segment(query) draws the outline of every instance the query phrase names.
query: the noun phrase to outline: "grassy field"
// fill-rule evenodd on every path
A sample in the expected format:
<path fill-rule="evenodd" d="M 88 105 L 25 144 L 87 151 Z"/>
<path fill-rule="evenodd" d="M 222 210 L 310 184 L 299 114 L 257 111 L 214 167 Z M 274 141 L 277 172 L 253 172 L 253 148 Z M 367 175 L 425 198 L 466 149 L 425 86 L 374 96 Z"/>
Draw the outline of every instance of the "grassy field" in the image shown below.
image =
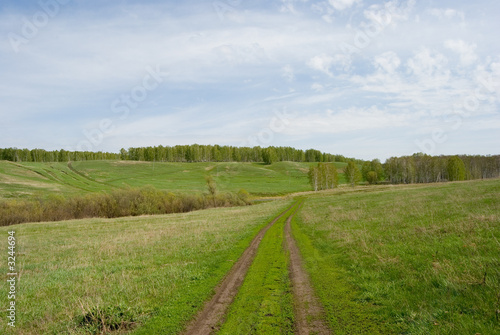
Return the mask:
<path fill-rule="evenodd" d="M 357 188 L 351 191 L 347 188 L 311 197 L 305 203 L 298 220 L 292 227 L 317 292 L 327 311 L 329 323 L 335 334 L 385 333 L 416 334 L 500 334 L 500 180 L 410 186 Z"/>
<path fill-rule="evenodd" d="M 0 334 L 77 334 L 100 333 L 99 320 L 104 319 L 107 327 L 133 328 L 138 324 L 145 324 L 140 330 L 145 334 L 177 334 L 211 294 L 214 287 L 228 271 L 256 233 L 265 225 L 272 216 L 289 205 L 290 201 L 278 201 L 259 205 L 236 208 L 207 210 L 174 215 L 129 218 L 80 220 L 54 223 L 25 224 L 0 228 L 0 249 L 4 251 L 7 260 L 7 232 L 15 229 L 17 241 L 17 264 L 20 275 L 17 299 L 18 312 L 15 332 L 8 332 L 6 322 L 0 322 Z M 0 285 L 0 295 L 5 304 L 8 289 L 7 285 Z M 6 270 L 2 278 L 6 279 Z"/>
<path fill-rule="evenodd" d="M 4 161 L 0 161 L 0 198 L 29 198 L 35 196 L 44 196 L 50 194 L 61 194 L 65 195 L 78 194 L 89 192 L 106 191 L 111 190 L 113 186 L 108 185 L 91 180 L 75 172 L 69 168 L 67 163 L 16 163 Z"/>
<path fill-rule="evenodd" d="M 72 162 L 70 167 L 67 163 L 14 163 L 0 160 L 0 198 L 26 198 L 56 193 L 66 195 L 79 194 L 88 192 L 107 191 L 118 188 L 137 187 L 151 185 L 159 189 L 175 192 L 201 192 L 206 190 L 205 176 L 211 175 L 217 183 L 219 190 L 237 192 L 243 188 L 255 196 L 280 195 L 290 193 L 310 190 L 307 173 L 310 165 L 315 163 L 303 163 L 281 162 L 270 165 L 265 165 L 257 163 L 161 163 L 126 161 L 98 161 Z M 345 163 L 335 163 L 340 170 Z"/>
<path fill-rule="evenodd" d="M 329 325 L 335 334 L 500 334 L 500 179 L 468 182 L 418 185 L 340 187 L 332 191 L 300 193 L 305 202 L 292 222 L 292 230 L 317 294 L 324 307 Z M 276 214 L 291 204 L 291 200 L 278 200 L 253 206 L 213 209 L 182 214 L 113 219 L 77 220 L 51 223 L 23 224 L 0 228 L 0 249 L 5 251 L 6 263 L 8 231 L 15 230 L 17 241 L 16 258 L 20 279 L 17 298 L 18 317 L 14 334 L 99 334 L 105 328 L 141 334 L 178 334 L 212 294 L 213 290 L 260 229 Z M 157 163 L 106 161 L 92 161 L 69 164 L 57 163 L 45 164 L 0 162 L 0 198 L 26 198 L 56 194 L 66 196 L 148 185 L 176 192 L 206 192 L 205 176 L 212 175 L 221 191 L 248 190 L 254 197 L 309 191 L 307 175 L 309 163 L 278 163 L 270 165 L 237 163 Z M 282 249 L 284 217 L 265 234 L 254 261 L 221 329 L 221 334 L 244 333 L 292 333 L 294 319 L 287 268 L 288 256 Z M 0 284 L 0 301 L 6 301 L 9 286 Z M 7 322 L 1 322 L 0 333 L 8 333 Z M 6 269 L 0 277 L 7 280 Z"/>

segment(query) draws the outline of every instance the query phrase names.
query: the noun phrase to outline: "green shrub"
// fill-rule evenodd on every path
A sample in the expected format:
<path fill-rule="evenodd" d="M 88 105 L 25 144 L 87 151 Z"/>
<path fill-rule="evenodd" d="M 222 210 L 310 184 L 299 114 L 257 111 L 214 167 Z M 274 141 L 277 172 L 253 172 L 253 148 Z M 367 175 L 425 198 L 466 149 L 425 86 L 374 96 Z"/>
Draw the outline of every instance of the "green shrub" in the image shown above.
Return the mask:
<path fill-rule="evenodd" d="M 240 189 L 238 193 L 237 194 L 238 198 L 246 204 L 249 204 L 249 196 L 250 196 L 249 192 L 244 189 Z"/>
<path fill-rule="evenodd" d="M 26 222 L 53 221 L 99 217 L 110 218 L 128 216 L 151 215 L 186 212 L 214 207 L 224 207 L 244 205 L 248 204 L 247 195 L 241 192 L 237 195 L 233 193 L 201 194 L 178 194 L 168 193 L 149 186 L 141 189 L 134 189 L 116 190 L 110 193 L 97 193 L 69 198 L 65 198 L 59 195 L 51 195 L 44 199 L 32 200 L 7 200 L 0 202 L 0 225 L 3 226 Z"/>

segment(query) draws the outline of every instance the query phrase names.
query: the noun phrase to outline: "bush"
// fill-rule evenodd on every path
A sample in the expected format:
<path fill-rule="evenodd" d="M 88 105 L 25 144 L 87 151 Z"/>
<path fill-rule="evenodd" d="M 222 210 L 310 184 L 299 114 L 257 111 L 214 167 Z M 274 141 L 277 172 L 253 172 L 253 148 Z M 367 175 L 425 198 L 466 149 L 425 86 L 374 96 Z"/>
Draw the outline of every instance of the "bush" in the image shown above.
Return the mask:
<path fill-rule="evenodd" d="M 214 207 L 228 207 L 248 204 L 248 192 L 242 190 L 236 195 L 232 193 L 204 194 L 177 194 L 169 193 L 150 187 L 138 189 L 116 190 L 110 193 L 97 193 L 68 198 L 58 195 L 51 195 L 44 199 L 26 200 L 9 200 L 0 202 L 0 225 L 4 226 L 26 222 L 55 221 L 98 217 L 111 218 L 131 216 L 165 214 L 186 212 Z"/>
<path fill-rule="evenodd" d="M 378 179 L 377 173 L 374 171 L 370 171 L 366 173 L 366 180 L 367 180 L 369 184 L 373 184 L 377 183 Z"/>
<path fill-rule="evenodd" d="M 237 195 L 240 200 L 246 204 L 248 204 L 250 203 L 249 200 L 250 195 L 249 192 L 244 189 L 240 189 Z"/>

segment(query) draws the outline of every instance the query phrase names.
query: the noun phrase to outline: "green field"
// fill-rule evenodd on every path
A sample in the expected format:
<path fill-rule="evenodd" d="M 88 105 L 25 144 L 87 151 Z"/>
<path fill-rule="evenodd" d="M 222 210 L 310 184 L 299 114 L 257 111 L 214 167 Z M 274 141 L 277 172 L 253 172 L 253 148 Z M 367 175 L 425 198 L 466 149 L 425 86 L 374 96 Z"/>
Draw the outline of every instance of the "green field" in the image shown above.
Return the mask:
<path fill-rule="evenodd" d="M 94 322 L 86 326 L 82 323 L 83 317 L 93 311 L 111 311 L 104 318 L 113 320 L 112 315 L 126 310 L 131 325 L 146 323 L 146 333 L 177 334 L 192 315 L 210 295 L 214 287 L 231 267 L 256 233 L 261 229 L 276 212 L 285 208 L 290 201 L 276 202 L 238 208 L 216 209 L 180 214 L 107 220 L 103 219 L 81 220 L 52 223 L 25 224 L 0 228 L 0 248 L 7 254 L 7 231 L 15 230 L 17 242 L 17 259 L 20 275 L 17 300 L 18 309 L 16 329 L 12 334 L 83 334 L 97 327 Z M 8 291 L 6 285 L 0 285 L 0 295 L 4 304 Z M 9 334 L 6 322 L 0 322 L 0 333 Z"/>
<path fill-rule="evenodd" d="M 315 291 L 325 311 L 325 319 L 334 334 L 500 334 L 500 179 L 452 183 L 388 186 L 343 186 L 334 190 L 312 193 L 307 180 L 308 163 L 276 163 L 269 166 L 249 163 L 142 163 L 112 161 L 93 161 L 68 164 L 0 162 L 0 194 L 5 198 L 44 196 L 56 193 L 66 195 L 107 191 L 150 184 L 159 189 L 181 192 L 206 192 L 205 175 L 212 174 L 220 190 L 238 191 L 242 187 L 257 197 L 299 192 L 303 203 L 292 223 L 292 233 L 298 245 Z M 0 323 L 0 334 L 91 334 L 131 332 L 141 334 L 179 334 L 202 307 L 256 234 L 276 215 L 291 205 L 297 194 L 252 206 L 212 209 L 180 214 L 20 224 L 0 229 L 0 250 L 5 250 L 1 278 L 7 279 L 7 231 L 16 231 L 16 265 L 19 273 L 16 329 L 8 328 L 6 319 Z M 290 283 L 287 276 L 288 256 L 283 247 L 283 217 L 267 231 L 237 296 L 229 308 L 219 334 L 292 334 L 295 330 Z M 0 304 L 7 305 L 8 285 L 0 285 Z"/>
<path fill-rule="evenodd" d="M 242 188 L 256 196 L 266 196 L 281 195 L 294 192 L 307 191 L 311 189 L 307 175 L 309 167 L 315 163 L 280 162 L 269 165 L 254 163 L 162 163 L 127 161 L 96 161 L 72 162 L 70 166 L 66 163 L 16 163 L 4 161 L 0 161 L 0 198 L 27 198 L 54 193 L 69 195 L 101 191 L 109 191 L 116 188 L 139 187 L 151 185 L 159 189 L 175 192 L 201 192 L 206 190 L 205 176 L 211 175 L 216 182 L 219 190 L 237 192 Z M 340 170 L 345 163 L 335 163 Z"/>
<path fill-rule="evenodd" d="M 500 220 L 500 180 L 412 186 L 362 188 L 348 192 L 339 190 L 309 198 L 300 213 L 300 220 L 293 225 L 295 236 L 305 259 L 317 292 L 326 308 L 330 325 L 336 334 L 362 333 L 362 329 L 374 326 L 382 321 L 396 333 L 403 334 L 500 334 Z M 376 312 L 369 318 L 368 310 Z"/>

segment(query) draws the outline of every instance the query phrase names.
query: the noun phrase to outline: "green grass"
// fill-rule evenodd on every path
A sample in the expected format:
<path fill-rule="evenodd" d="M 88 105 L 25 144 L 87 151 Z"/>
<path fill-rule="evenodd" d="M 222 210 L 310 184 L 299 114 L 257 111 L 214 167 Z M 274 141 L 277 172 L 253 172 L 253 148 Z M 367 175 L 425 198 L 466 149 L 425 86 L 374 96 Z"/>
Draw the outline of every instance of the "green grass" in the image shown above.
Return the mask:
<path fill-rule="evenodd" d="M 393 332 L 404 334 L 500 334 L 499 310 L 500 305 L 500 184 L 498 180 L 457 183 L 392 187 L 345 188 L 311 197 L 307 200 L 300 213 L 300 221 L 292 226 L 320 299 L 327 308 L 328 320 L 337 334 L 376 333 L 372 330 L 360 331 L 356 322 L 377 328 L 382 319 Z"/>
<path fill-rule="evenodd" d="M 159 163 L 126 161 L 122 162 L 116 161 L 90 161 L 88 162 L 72 163 L 75 169 L 93 180 L 117 187 L 136 187 L 149 184 L 161 189 L 172 191 L 202 191 L 206 190 L 205 179 L 206 174 L 213 176 L 218 188 L 223 191 L 237 192 L 242 188 L 255 195 L 277 195 L 310 190 L 307 172 L 311 163 L 280 162 L 269 165 L 257 163 L 237 163 L 231 162 L 211 163 Z M 340 167 L 343 163 L 338 163 Z"/>
<path fill-rule="evenodd" d="M 491 180 L 444 184 L 355 187 L 343 186 L 335 190 L 308 195 L 292 227 L 314 287 L 325 309 L 327 320 L 335 334 L 500 334 L 500 180 Z M 200 308 L 255 235 L 277 213 L 291 202 L 280 200 L 247 207 L 215 209 L 181 214 L 113 219 L 98 219 L 18 225 L 0 228 L 0 250 L 5 250 L 2 280 L 6 280 L 7 232 L 15 229 L 17 240 L 17 262 L 20 278 L 17 297 L 18 317 L 14 334 L 77 334 L 103 332 L 100 319 L 108 329 L 129 330 L 139 334 L 178 334 Z M 308 163 L 281 162 L 270 165 L 248 163 L 160 163 L 105 161 L 76 162 L 70 167 L 63 163 L 14 163 L 1 161 L 0 166 L 0 198 L 26 198 L 56 194 L 66 196 L 148 185 L 176 192 L 206 192 L 205 175 L 212 174 L 220 191 L 237 191 L 244 188 L 255 196 L 275 195 L 311 190 L 307 177 Z M 288 257 L 282 249 L 284 217 L 270 229 L 262 241 L 255 260 L 221 330 L 221 334 L 268 334 L 293 333 L 293 309 L 287 269 Z M 0 285 L 0 303 L 6 307 L 8 285 Z M 1 322 L 0 333 L 8 333 L 7 322 Z"/>
<path fill-rule="evenodd" d="M 53 193 L 68 195 L 111 190 L 117 188 L 142 187 L 146 185 L 151 185 L 159 189 L 175 192 L 202 192 L 206 190 L 205 176 L 212 175 L 217 184 L 218 190 L 237 192 L 242 188 L 257 196 L 268 196 L 279 195 L 310 190 L 307 173 L 310 165 L 317 163 L 280 162 L 270 165 L 255 163 L 162 163 L 127 161 L 95 161 L 73 162 L 69 168 L 67 163 L 16 163 L 4 161 L 0 161 L 0 198 L 20 198 L 41 197 Z M 335 163 L 339 169 L 346 164 Z"/>
<path fill-rule="evenodd" d="M 4 161 L 0 161 L 0 198 L 19 198 L 42 197 L 51 194 L 61 194 L 68 195 L 111 190 L 114 186 L 97 182 L 83 176 L 70 169 L 66 163 L 16 163 Z"/>
<path fill-rule="evenodd" d="M 258 252 L 236 297 L 229 310 L 226 320 L 218 334 L 222 335 L 243 334 L 294 334 L 293 302 L 288 271 L 288 255 L 283 248 L 284 238 L 284 227 L 286 220 L 298 207 L 298 203 L 292 208 L 267 231 L 259 246 Z"/>
<path fill-rule="evenodd" d="M 305 263 L 306 269 L 311 276 L 311 280 L 316 293 L 318 295 L 328 317 L 327 321 L 334 334 L 390 334 L 391 330 L 384 326 L 385 317 L 379 314 L 376 307 L 370 303 L 361 302 L 357 297 L 356 287 L 348 282 L 348 274 L 341 268 L 337 266 L 334 257 L 329 253 L 316 247 L 312 242 L 309 236 L 304 233 L 302 227 L 304 224 L 302 220 L 294 218 L 291 225 L 294 239 L 296 240 Z"/>
<path fill-rule="evenodd" d="M 177 334 L 213 293 L 213 289 L 235 262 L 256 234 L 280 210 L 290 205 L 288 200 L 252 206 L 206 210 L 182 214 L 113 219 L 78 220 L 53 223 L 24 224 L 0 228 L 0 250 L 5 250 L 5 262 L 7 258 L 7 232 L 15 229 L 17 241 L 16 258 L 20 278 L 17 295 L 17 327 L 10 333 L 6 322 L 0 322 L 0 334 L 83 334 L 92 329 L 99 334 L 95 319 L 104 318 L 109 328 L 122 322 L 132 328 L 142 325 L 136 333 L 153 334 Z M 7 285 L 0 285 L 0 302 L 4 307 L 7 302 Z M 5 281 L 7 272 L 4 264 L 2 277 Z"/>

